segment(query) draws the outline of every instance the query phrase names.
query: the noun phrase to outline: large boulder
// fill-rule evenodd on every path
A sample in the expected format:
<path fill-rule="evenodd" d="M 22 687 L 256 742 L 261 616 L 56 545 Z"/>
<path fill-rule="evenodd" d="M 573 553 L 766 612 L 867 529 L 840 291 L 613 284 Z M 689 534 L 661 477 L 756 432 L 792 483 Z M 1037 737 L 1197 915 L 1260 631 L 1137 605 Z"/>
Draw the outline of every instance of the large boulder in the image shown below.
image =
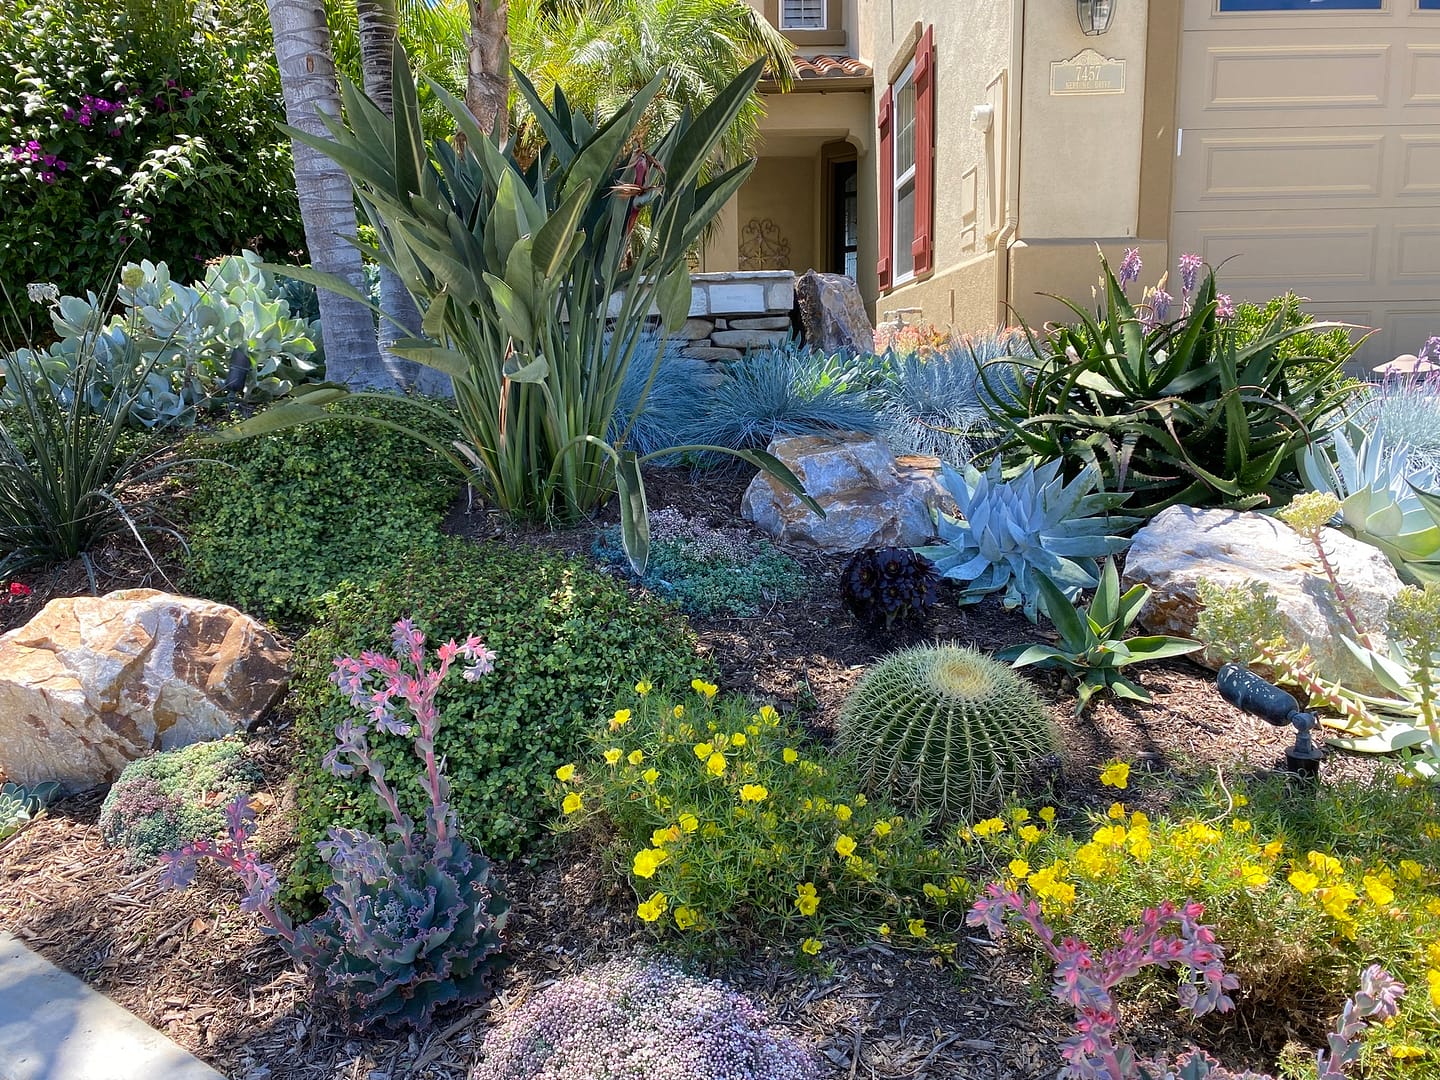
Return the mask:
<path fill-rule="evenodd" d="M 954 506 L 936 479 L 938 463 L 933 459 L 897 459 L 884 441 L 863 435 L 827 437 L 813 436 L 776 439 L 768 449 L 794 472 L 809 493 L 826 512 L 821 519 L 794 494 L 765 472 L 757 474 L 742 499 L 742 515 L 775 539 L 780 546 L 799 551 L 842 553 L 883 546 L 916 546 L 924 543 L 934 534 L 932 508 L 938 505 Z"/>
<path fill-rule="evenodd" d="M 1323 567 L 1313 547 L 1284 523 L 1260 513 L 1171 506 L 1137 533 L 1125 561 L 1125 584 L 1144 583 L 1154 590 L 1138 621 L 1149 632 L 1191 636 L 1200 611 L 1195 587 L 1202 578 L 1226 587 L 1256 580 L 1270 587 L 1291 645 L 1308 645 L 1321 679 L 1338 680 L 1356 690 L 1378 692 L 1381 688 L 1339 639 L 1342 634 L 1354 637 L 1354 631 L 1334 603 Z M 1325 546 L 1359 622 L 1373 633 L 1383 633 L 1387 605 L 1403 586 L 1392 565 L 1380 550 L 1327 527 L 1322 533 Z M 1194 657 L 1215 666 L 1213 660 L 1196 653 Z"/>
<path fill-rule="evenodd" d="M 130 589 L 95 597 L 53 599 L 29 623 L 0 636 L 0 775 L 23 786 L 54 779 L 71 793 L 113 781 L 127 763 L 159 749 L 169 750 L 252 726 L 283 693 L 288 677 L 289 649 L 262 625 L 232 607 L 147 589 Z"/>
<path fill-rule="evenodd" d="M 819 273 L 810 269 L 797 280 L 795 295 L 801 318 L 802 335 L 805 342 L 827 352 L 844 351 L 866 354 L 874 351 L 874 332 L 856 283 L 843 275 Z"/>

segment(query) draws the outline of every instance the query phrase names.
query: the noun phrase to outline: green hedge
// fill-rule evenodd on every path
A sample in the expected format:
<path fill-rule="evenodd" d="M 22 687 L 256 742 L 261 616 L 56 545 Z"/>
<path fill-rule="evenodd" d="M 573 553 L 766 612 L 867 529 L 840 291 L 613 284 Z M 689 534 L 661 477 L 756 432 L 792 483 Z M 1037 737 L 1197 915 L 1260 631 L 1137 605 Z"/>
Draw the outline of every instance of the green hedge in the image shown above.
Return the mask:
<path fill-rule="evenodd" d="M 380 830 L 387 819 L 364 782 L 333 777 L 322 769 L 320 760 L 333 744 L 336 724 L 356 713 L 328 680 L 336 656 L 387 648 L 393 622 L 411 616 L 434 645 L 477 632 L 498 655 L 494 673 L 471 683 L 453 677 L 440 691 L 441 724 L 436 746 L 445 758 L 462 831 L 489 855 L 507 859 L 522 855 L 540 834 L 547 811 L 545 791 L 555 768 L 572 758 L 588 727 L 622 689 L 645 677 L 659 687 L 681 687 L 706 670 L 686 620 L 670 607 L 633 599 L 625 585 L 574 560 L 537 550 L 450 538 L 419 552 L 369 586 L 347 583 L 317 604 L 318 624 L 298 642 L 292 687 L 301 752 L 297 770 L 301 855 L 290 881 L 290 896 L 302 903 L 310 903 L 328 878 L 314 847 L 332 825 Z M 389 781 L 413 814 L 421 811 L 421 788 L 413 782 L 418 765 L 407 740 L 372 734 Z"/>
<path fill-rule="evenodd" d="M 304 618 L 314 600 L 344 580 L 367 581 L 395 564 L 414 547 L 432 542 L 460 484 L 457 477 L 428 447 L 400 433 L 361 421 L 338 420 L 235 442 L 192 446 L 193 456 L 212 460 L 198 469 L 195 490 L 187 510 L 189 550 L 185 587 L 194 593 L 284 622 Z M 439 428 L 439 422 L 399 399 L 332 406 L 337 415 L 360 412 L 417 427 Z"/>

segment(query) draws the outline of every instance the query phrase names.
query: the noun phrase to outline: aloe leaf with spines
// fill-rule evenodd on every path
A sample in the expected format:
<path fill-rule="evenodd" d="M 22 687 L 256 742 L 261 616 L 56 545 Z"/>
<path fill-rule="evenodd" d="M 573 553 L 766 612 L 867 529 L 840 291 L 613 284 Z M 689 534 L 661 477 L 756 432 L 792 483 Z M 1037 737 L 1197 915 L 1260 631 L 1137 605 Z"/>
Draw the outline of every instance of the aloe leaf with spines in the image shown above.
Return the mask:
<path fill-rule="evenodd" d="M 655 305 L 669 331 L 689 314 L 687 252 L 754 167 L 751 161 L 701 183 L 700 169 L 756 85 L 763 65 L 755 63 L 700 112 L 650 139 L 640 123 L 665 76 L 658 77 L 601 125 L 572 110 L 558 93 L 552 109 L 517 75 L 517 86 L 549 139 L 533 162 L 523 165 L 479 130 L 463 103 L 432 81 L 431 88 L 467 139 L 463 151 L 422 138 L 416 89 L 403 49 L 396 45 L 392 121 L 352 85 L 345 87 L 346 117 L 327 119 L 328 139 L 291 131 L 291 136 L 331 156 L 347 171 L 377 242 L 365 252 L 400 277 L 417 301 L 432 348 L 407 342 L 404 356 L 450 374 L 454 386 L 457 438 L 441 452 L 499 511 L 531 519 L 574 521 L 592 512 L 622 486 L 621 512 L 628 553 L 637 572 L 644 571 L 642 464 L 688 451 L 732 453 L 769 472 L 823 515 L 789 468 L 764 452 L 713 446 L 659 448 L 640 454 L 608 439 L 627 374 Z M 229 432 L 236 438 L 325 418 L 317 409 L 264 412 Z M 322 274 L 282 271 L 361 300 Z M 664 349 L 657 350 L 635 408 L 641 409 Z M 642 211 L 649 216 L 643 241 L 635 228 Z"/>
<path fill-rule="evenodd" d="M 1010 661 L 1015 668 L 1030 666 L 1061 669 L 1078 678 L 1076 716 L 1080 715 L 1096 693 L 1107 690 L 1118 697 L 1144 702 L 1153 700 L 1148 690 L 1123 674 L 1122 669 L 1133 664 L 1189 654 L 1204 648 L 1199 641 L 1163 635 L 1124 636 L 1152 594 L 1148 586 L 1137 583 L 1121 594 L 1119 576 L 1114 559 L 1107 559 L 1098 586 L 1088 607 L 1077 610 L 1055 584 L 1041 572 L 1036 581 L 1059 640 L 1055 646 L 1037 644 L 1017 646 L 997 652 L 997 658 Z"/>
<path fill-rule="evenodd" d="M 1034 355 L 999 358 L 982 367 L 986 411 L 1005 432 L 1004 451 L 1022 450 L 1042 460 L 1064 460 L 1067 476 L 1091 466 L 1101 471 L 1106 488 L 1135 493 L 1131 511 L 1147 518 L 1172 505 L 1217 505 L 1246 508 L 1264 504 L 1283 488 L 1292 457 L 1342 404 L 1349 391 L 1342 373 L 1345 355 L 1318 358 L 1290 355 L 1280 348 L 1287 340 L 1344 324 L 1288 325 L 1284 307 L 1248 339 L 1221 317 L 1213 270 L 1200 283 L 1187 313 L 1177 320 L 1149 325 L 1133 307 L 1102 256 L 1102 307 L 1094 313 L 1059 297 L 1074 314 L 1074 322 L 1039 335 L 1025 327 Z M 1002 378 L 1017 389 L 1007 395 Z"/>
<path fill-rule="evenodd" d="M 1097 489 L 1099 469 L 1090 465 L 1067 484 L 1058 458 L 1038 467 L 1032 461 L 1016 477 L 1004 480 L 998 456 L 985 473 L 969 466 L 963 473 L 943 465 L 941 483 L 957 506 L 959 517 L 937 510 L 936 525 L 940 543 L 915 549 L 935 564 L 942 577 L 960 583 L 960 603 L 973 603 L 1001 590 L 1006 608 L 1020 607 L 1033 623 L 1045 603 L 1037 578 L 1042 572 L 1067 599 L 1099 584 L 1098 559 L 1124 552 L 1130 541 L 1122 534 L 1141 519 L 1113 513 L 1129 496 Z"/>
<path fill-rule="evenodd" d="M 1055 723 L 1027 683 L 1005 665 L 976 650 L 950 645 L 921 645 L 890 654 L 868 671 L 843 705 L 838 725 L 839 745 L 855 759 L 862 780 L 869 789 L 947 821 L 968 821 L 1005 801 L 1044 758 L 1061 750 Z"/>

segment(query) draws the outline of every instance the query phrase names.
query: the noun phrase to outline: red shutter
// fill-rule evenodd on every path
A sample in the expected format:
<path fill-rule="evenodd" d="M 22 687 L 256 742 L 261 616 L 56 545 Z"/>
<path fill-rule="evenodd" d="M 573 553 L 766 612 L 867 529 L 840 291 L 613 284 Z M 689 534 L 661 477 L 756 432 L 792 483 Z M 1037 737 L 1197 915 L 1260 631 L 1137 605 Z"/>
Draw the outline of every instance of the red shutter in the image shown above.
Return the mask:
<path fill-rule="evenodd" d="M 916 92 L 915 140 L 916 148 L 915 209 L 915 234 L 912 245 L 915 272 L 918 276 L 933 269 L 934 169 L 935 117 L 935 64 L 933 26 L 926 28 L 917 46 L 913 76 Z"/>
<path fill-rule="evenodd" d="M 893 218 L 894 188 L 893 107 L 893 90 L 887 88 L 880 102 L 878 112 L 878 156 L 879 162 L 878 193 L 878 284 L 881 291 L 887 291 L 893 286 L 893 262 L 894 240 Z"/>

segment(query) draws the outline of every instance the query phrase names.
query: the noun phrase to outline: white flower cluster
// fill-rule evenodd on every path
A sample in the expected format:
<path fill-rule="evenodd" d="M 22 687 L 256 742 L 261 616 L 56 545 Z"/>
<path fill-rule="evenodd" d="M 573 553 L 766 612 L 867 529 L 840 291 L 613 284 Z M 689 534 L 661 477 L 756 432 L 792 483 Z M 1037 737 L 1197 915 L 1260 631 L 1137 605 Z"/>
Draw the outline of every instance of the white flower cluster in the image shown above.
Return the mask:
<path fill-rule="evenodd" d="M 470 1080 L 818 1080 L 819 1070 L 809 1051 L 794 1038 L 769 1030 L 763 1013 L 749 999 L 718 981 L 696 978 L 665 962 L 624 959 L 595 966 L 551 985 L 499 1022 L 486 1037 L 481 1063 L 471 1073 Z"/>

